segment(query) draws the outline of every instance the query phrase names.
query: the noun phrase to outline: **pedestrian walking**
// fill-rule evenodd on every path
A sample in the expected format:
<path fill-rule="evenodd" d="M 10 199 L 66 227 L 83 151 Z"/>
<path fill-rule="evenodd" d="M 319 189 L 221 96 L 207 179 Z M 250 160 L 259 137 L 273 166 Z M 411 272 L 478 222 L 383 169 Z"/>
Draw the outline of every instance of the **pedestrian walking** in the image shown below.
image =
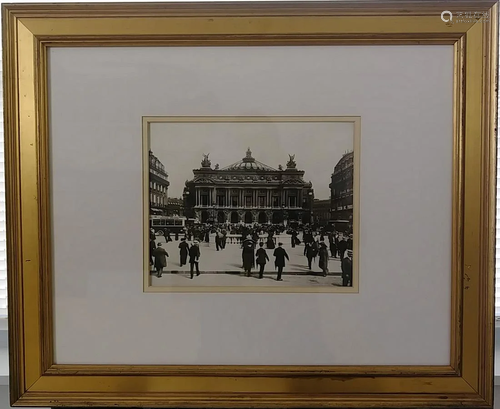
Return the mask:
<path fill-rule="evenodd" d="M 225 249 L 226 245 L 227 237 L 227 231 L 224 229 L 222 232 L 221 245 L 222 249 Z"/>
<path fill-rule="evenodd" d="M 347 238 L 345 237 L 343 237 L 339 239 L 339 242 L 337 247 L 339 255 L 341 261 L 344 259 L 345 253 L 346 252 L 348 243 L 347 242 Z"/>
<path fill-rule="evenodd" d="M 156 244 L 154 239 L 150 239 L 149 246 L 150 264 L 152 266 L 154 266 L 154 252 L 156 248 Z"/>
<path fill-rule="evenodd" d="M 218 229 L 215 234 L 216 250 L 218 251 L 224 249 L 225 245 L 224 242 L 225 238 L 224 237 L 224 233 L 220 230 Z"/>
<path fill-rule="evenodd" d="M 319 266 L 322 270 L 323 272 L 323 276 L 326 277 L 328 272 L 328 262 L 329 258 L 328 249 L 324 241 L 323 240 L 320 244 L 319 251 Z"/>
<path fill-rule="evenodd" d="M 167 251 L 163 248 L 161 243 L 158 243 L 158 244 L 154 252 L 155 258 L 155 264 L 156 274 L 158 278 L 162 277 L 163 269 L 163 268 L 167 267 L 167 262 L 166 258 L 169 257 Z"/>
<path fill-rule="evenodd" d="M 351 250 L 347 250 L 347 256 L 342 259 L 341 267 L 342 271 L 342 285 L 345 286 L 352 286 L 352 261 L 353 251 Z"/>
<path fill-rule="evenodd" d="M 283 247 L 283 243 L 279 242 L 277 248 L 275 249 L 273 254 L 275 258 L 275 266 L 278 270 L 277 279 L 277 281 L 282 281 L 281 275 L 282 276 L 283 269 L 285 266 L 285 259 L 289 261 L 289 257 L 286 251 Z"/>
<path fill-rule="evenodd" d="M 298 233 L 294 228 L 291 233 L 291 247 L 294 248 L 295 248 L 296 245 L 298 240 Z"/>
<path fill-rule="evenodd" d="M 337 252 L 337 250 L 335 242 L 335 237 L 333 232 L 329 232 L 328 236 L 329 242 L 330 251 L 331 255 L 332 258 L 336 258 Z"/>
<path fill-rule="evenodd" d="M 189 254 L 190 270 L 191 279 L 193 279 L 194 274 L 194 270 L 196 267 L 196 275 L 198 276 L 200 275 L 199 266 L 199 261 L 201 254 L 199 247 L 199 242 L 195 240 L 193 244 L 189 250 Z"/>
<path fill-rule="evenodd" d="M 266 245 L 267 249 L 273 249 L 275 248 L 274 233 L 272 230 L 268 233 L 267 242 L 266 240 Z"/>
<path fill-rule="evenodd" d="M 347 249 L 349 250 L 353 250 L 353 236 L 354 235 L 350 234 L 347 240 Z"/>
<path fill-rule="evenodd" d="M 318 252 L 318 250 L 315 242 L 308 242 L 305 246 L 305 255 L 308 261 L 308 267 L 310 271 L 312 268 L 312 263 Z"/>
<path fill-rule="evenodd" d="M 252 268 L 254 265 L 254 250 L 255 246 L 253 240 L 247 238 L 244 242 L 242 252 L 243 267 L 247 277 L 250 277 Z"/>
<path fill-rule="evenodd" d="M 261 242 L 259 244 L 259 248 L 256 253 L 256 264 L 260 266 L 259 273 L 259 279 L 263 278 L 264 269 L 267 261 L 269 261 L 269 258 L 265 249 L 263 248 L 264 244 L 265 243 Z"/>
<path fill-rule="evenodd" d="M 189 245 L 186 241 L 186 240 L 185 236 L 184 238 L 181 238 L 181 242 L 179 243 L 178 247 L 180 250 L 180 265 L 181 267 L 187 263 L 187 258 L 189 251 Z"/>

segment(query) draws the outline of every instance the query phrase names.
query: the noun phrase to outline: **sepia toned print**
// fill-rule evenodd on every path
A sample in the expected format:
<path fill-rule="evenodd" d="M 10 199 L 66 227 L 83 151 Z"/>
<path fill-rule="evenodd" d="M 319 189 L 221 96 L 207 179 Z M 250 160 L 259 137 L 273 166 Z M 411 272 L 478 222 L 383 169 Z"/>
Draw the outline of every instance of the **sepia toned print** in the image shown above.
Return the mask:
<path fill-rule="evenodd" d="M 285 288 L 352 289 L 355 248 L 355 202 L 354 198 L 355 166 L 355 124 L 351 121 L 287 121 L 211 122 L 166 122 L 149 124 L 148 136 L 148 264 L 147 273 L 152 287 L 185 287 L 190 288 L 253 287 L 279 290 Z"/>

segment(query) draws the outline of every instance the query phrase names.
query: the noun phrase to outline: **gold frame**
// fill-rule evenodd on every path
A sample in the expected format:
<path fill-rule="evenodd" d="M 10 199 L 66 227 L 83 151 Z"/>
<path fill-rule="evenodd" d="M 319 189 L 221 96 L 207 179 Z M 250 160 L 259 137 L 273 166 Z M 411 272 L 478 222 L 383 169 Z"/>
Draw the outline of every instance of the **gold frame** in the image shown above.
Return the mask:
<path fill-rule="evenodd" d="M 143 262 L 143 281 L 144 292 L 164 293 L 171 292 L 193 293 L 198 292 L 216 292 L 289 293 L 357 293 L 359 289 L 358 262 L 359 258 L 359 181 L 361 118 L 356 116 L 263 116 L 144 116 L 142 120 L 143 153 L 142 151 L 143 163 L 143 255 L 149 254 L 149 161 L 148 155 L 150 143 L 150 123 L 249 123 L 253 122 L 296 123 L 330 122 L 351 123 L 353 128 L 354 171 L 353 184 L 353 231 L 354 235 L 353 246 L 354 253 L 353 262 L 353 276 L 352 287 L 305 287 L 289 286 L 285 287 L 233 286 L 185 286 L 181 287 L 153 286 L 150 272 L 149 259 L 145 256 Z"/>
<path fill-rule="evenodd" d="M 3 35 L 6 159 L 8 271 L 11 403 L 16 406 L 255 407 L 426 407 L 449 406 L 492 407 L 493 398 L 494 268 L 497 50 L 498 44 L 498 5 L 494 0 L 426 1 L 403 1 L 396 2 L 327 2 L 118 4 L 3 4 Z M 454 170 L 453 191 L 451 343 L 450 364 L 445 366 L 182 366 L 55 365 L 52 329 L 51 233 L 49 191 L 47 72 L 47 48 L 52 47 L 106 46 L 299 45 L 449 44 L 454 46 Z M 491 12 L 489 21 L 445 23 L 439 18 L 442 10 Z"/>

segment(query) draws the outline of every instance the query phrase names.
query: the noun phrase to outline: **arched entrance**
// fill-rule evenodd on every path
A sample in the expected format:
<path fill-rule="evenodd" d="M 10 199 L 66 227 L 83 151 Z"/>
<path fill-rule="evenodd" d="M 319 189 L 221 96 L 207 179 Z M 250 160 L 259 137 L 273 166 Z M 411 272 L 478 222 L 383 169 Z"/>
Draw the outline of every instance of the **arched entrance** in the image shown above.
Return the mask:
<path fill-rule="evenodd" d="M 217 219 L 218 223 L 225 223 L 226 220 L 225 215 L 223 211 L 219 211 L 217 215 Z"/>
<path fill-rule="evenodd" d="M 280 211 L 274 211 L 272 217 L 272 223 L 275 224 L 281 224 L 283 221 L 283 213 Z"/>
<path fill-rule="evenodd" d="M 265 212 L 260 212 L 258 218 L 258 222 L 261 224 L 266 224 L 268 221 L 267 216 Z"/>
<path fill-rule="evenodd" d="M 239 223 L 239 218 L 238 213 L 233 211 L 231 214 L 230 219 L 232 224 L 233 223 Z"/>
<path fill-rule="evenodd" d="M 209 215 L 208 211 L 204 210 L 203 212 L 202 210 L 201 217 L 201 223 L 207 223 L 208 219 L 209 219 Z"/>
<path fill-rule="evenodd" d="M 245 214 L 244 218 L 244 222 L 248 224 L 252 223 L 253 221 L 253 217 L 251 212 L 249 211 L 248 210 Z"/>

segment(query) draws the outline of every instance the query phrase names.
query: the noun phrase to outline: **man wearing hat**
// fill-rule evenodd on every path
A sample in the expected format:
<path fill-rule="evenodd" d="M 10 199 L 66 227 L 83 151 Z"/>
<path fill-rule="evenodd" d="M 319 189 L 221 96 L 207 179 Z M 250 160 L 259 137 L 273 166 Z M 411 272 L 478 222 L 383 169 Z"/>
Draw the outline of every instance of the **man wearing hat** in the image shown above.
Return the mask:
<path fill-rule="evenodd" d="M 353 251 L 349 249 L 347 251 L 347 256 L 343 258 L 341 263 L 342 273 L 342 285 L 345 286 L 352 286 L 352 261 Z"/>
<path fill-rule="evenodd" d="M 180 266 L 182 266 L 186 264 L 189 250 L 189 245 L 186 241 L 186 239 L 184 236 L 181 240 L 181 241 L 178 246 L 178 247 L 180 250 Z"/>
<path fill-rule="evenodd" d="M 289 260 L 288 254 L 287 254 L 286 250 L 282 247 L 284 243 L 280 242 L 278 244 L 278 248 L 275 249 L 273 254 L 275 257 L 275 266 L 278 270 L 277 281 L 282 281 L 282 278 L 281 278 L 284 266 L 285 266 L 285 259 Z"/>
<path fill-rule="evenodd" d="M 199 243 L 196 239 L 193 243 L 193 244 L 189 250 L 189 254 L 190 270 L 191 279 L 193 279 L 194 273 L 194 269 L 196 266 L 196 275 L 198 276 L 200 275 L 199 266 L 199 259 L 201 254 L 200 251 L 199 247 Z"/>
<path fill-rule="evenodd" d="M 156 274 L 158 278 L 162 277 L 163 269 L 167 266 L 167 262 L 166 258 L 169 257 L 169 256 L 166 250 L 162 247 L 162 243 L 158 243 L 158 244 L 154 252 L 155 258 L 155 268 L 157 273 Z"/>
<path fill-rule="evenodd" d="M 254 250 L 255 244 L 253 240 L 249 239 L 244 241 L 243 245 L 242 254 L 243 267 L 247 277 L 250 277 L 252 268 L 253 268 L 254 264 Z"/>
<path fill-rule="evenodd" d="M 325 276 L 326 278 L 328 271 L 328 260 L 329 258 L 328 249 L 324 241 L 320 241 L 319 254 L 319 266 L 322 270 L 324 278 Z"/>

